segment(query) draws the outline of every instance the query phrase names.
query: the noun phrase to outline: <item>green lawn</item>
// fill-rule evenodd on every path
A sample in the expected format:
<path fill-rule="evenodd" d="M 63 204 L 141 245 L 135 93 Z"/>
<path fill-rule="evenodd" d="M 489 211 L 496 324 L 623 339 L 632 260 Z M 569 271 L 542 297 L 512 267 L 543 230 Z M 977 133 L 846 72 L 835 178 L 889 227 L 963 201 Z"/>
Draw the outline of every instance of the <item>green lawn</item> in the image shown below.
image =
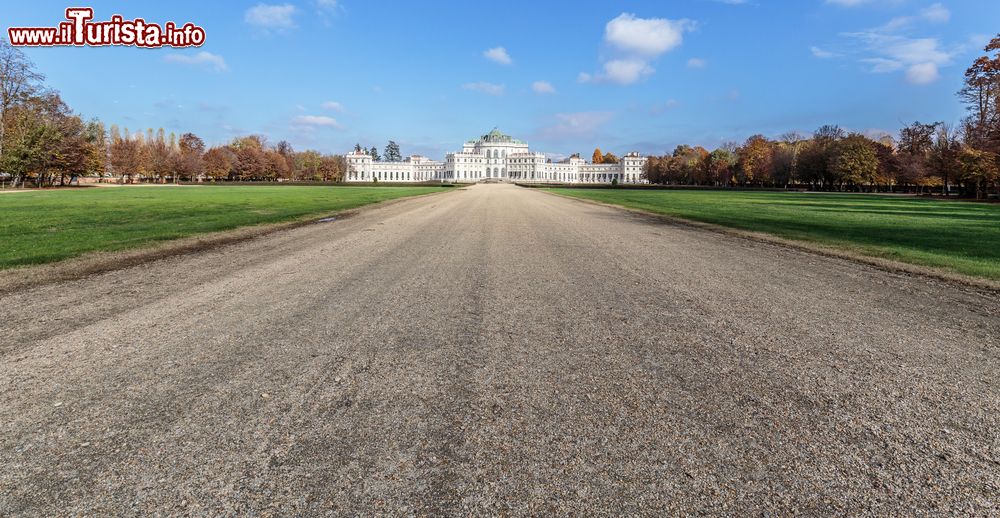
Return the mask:
<path fill-rule="evenodd" d="M 732 191 L 593 189 L 559 189 L 548 189 L 557 193 L 745 230 L 764 232 L 785 238 L 828 245 L 872 256 L 946 269 L 964 274 L 998 280 L 1000 276 L 1000 205 L 930 200 L 906 197 L 840 194 Z"/>
<path fill-rule="evenodd" d="M 118 250 L 143 246 L 155 242 L 244 226 L 293 220 L 312 215 L 325 215 L 389 199 L 440 191 L 443 187 L 234 186 L 138 186 L 128 187 L 0 193 L 0 269 L 55 261 L 94 251 Z"/>

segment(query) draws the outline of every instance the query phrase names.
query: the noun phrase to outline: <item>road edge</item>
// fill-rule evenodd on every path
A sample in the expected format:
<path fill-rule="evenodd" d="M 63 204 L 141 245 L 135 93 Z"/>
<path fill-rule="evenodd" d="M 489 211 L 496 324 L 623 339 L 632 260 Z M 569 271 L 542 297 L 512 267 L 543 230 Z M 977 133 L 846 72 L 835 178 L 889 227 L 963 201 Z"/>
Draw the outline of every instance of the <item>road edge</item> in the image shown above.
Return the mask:
<path fill-rule="evenodd" d="M 16 267 L 0 271 L 0 296 L 9 294 L 13 292 L 52 284 L 80 279 L 92 275 L 123 269 L 166 258 L 208 250 L 223 246 L 247 241 L 282 231 L 319 223 L 324 219 L 333 217 L 340 219 L 352 217 L 364 211 L 380 208 L 410 200 L 454 192 L 459 189 L 446 189 L 440 191 L 396 198 L 334 212 L 319 212 L 287 221 L 246 226 L 227 230 L 195 235 L 117 251 L 101 251 L 89 252 L 79 256 L 49 263 Z"/>
<path fill-rule="evenodd" d="M 986 292 L 992 295 L 1000 294 L 1000 282 L 967 275 L 939 268 L 919 265 L 867 255 L 839 248 L 784 238 L 766 233 L 749 231 L 628 207 L 584 198 L 580 198 L 546 190 L 535 190 L 563 198 L 624 211 L 648 217 L 664 222 L 758 242 L 782 246 L 813 254 L 850 261 L 874 267 L 892 273 L 924 277 Z"/>

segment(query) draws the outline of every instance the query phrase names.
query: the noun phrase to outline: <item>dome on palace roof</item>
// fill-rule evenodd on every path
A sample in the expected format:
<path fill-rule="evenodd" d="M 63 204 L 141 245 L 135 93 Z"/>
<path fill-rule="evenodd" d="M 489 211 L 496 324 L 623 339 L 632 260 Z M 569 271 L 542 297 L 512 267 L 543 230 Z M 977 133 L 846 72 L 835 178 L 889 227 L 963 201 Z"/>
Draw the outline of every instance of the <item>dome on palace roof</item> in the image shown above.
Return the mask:
<path fill-rule="evenodd" d="M 498 128 L 494 127 L 490 132 L 482 136 L 478 141 L 478 143 L 509 143 L 522 144 L 523 142 L 501 132 Z"/>

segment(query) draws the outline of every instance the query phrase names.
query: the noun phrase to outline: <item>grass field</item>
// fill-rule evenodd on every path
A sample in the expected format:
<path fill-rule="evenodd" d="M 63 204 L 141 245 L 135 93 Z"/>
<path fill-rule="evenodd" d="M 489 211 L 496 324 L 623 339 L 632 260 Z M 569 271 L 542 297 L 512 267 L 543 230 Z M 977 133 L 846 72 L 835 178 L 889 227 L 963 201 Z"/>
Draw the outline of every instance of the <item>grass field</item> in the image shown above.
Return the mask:
<path fill-rule="evenodd" d="M 138 186 L 128 187 L 0 193 L 0 269 L 56 261 L 94 251 L 110 251 L 138 247 L 160 241 L 251 225 L 288 221 L 312 215 L 324 215 L 390 199 L 439 191 L 443 187 L 239 186 Z"/>
<path fill-rule="evenodd" d="M 1000 205 L 943 201 L 891 196 L 809 193 L 726 191 L 597 189 L 559 189 L 549 190 L 562 194 L 599 201 L 692 220 L 752 231 L 764 232 L 784 238 L 828 245 L 866 255 L 944 269 L 1000 281 Z"/>

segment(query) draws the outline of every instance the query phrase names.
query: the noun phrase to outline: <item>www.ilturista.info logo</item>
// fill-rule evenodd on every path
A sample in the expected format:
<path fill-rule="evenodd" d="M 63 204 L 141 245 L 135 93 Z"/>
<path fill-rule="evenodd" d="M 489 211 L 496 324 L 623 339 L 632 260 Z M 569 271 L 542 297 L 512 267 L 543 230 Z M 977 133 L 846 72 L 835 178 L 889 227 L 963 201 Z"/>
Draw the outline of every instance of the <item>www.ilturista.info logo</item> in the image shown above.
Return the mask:
<path fill-rule="evenodd" d="M 189 22 L 179 27 L 173 22 L 167 22 L 162 25 L 147 22 L 140 18 L 126 20 L 120 15 L 113 15 L 109 21 L 101 22 L 93 22 L 93 8 L 71 7 L 65 10 L 66 21 L 62 22 L 56 27 L 8 27 L 8 37 L 12 46 L 101 46 L 116 45 L 152 48 L 168 46 L 173 47 L 197 47 L 204 43 L 206 36 L 204 29 Z"/>

